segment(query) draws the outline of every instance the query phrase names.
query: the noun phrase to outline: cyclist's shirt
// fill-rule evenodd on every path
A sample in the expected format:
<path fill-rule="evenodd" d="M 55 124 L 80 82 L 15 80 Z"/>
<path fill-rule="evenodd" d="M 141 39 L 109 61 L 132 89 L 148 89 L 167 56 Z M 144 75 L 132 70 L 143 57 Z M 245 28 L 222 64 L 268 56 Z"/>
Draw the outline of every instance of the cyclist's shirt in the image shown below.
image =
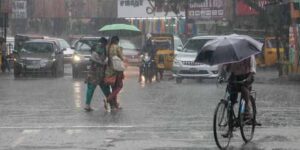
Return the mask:
<path fill-rule="evenodd" d="M 256 57 L 252 56 L 251 57 L 244 60 L 240 62 L 229 64 L 224 65 L 222 68 L 226 70 L 226 72 L 228 72 L 232 74 L 237 76 L 242 75 L 248 74 L 251 73 L 256 73 L 256 63 L 255 58 Z"/>

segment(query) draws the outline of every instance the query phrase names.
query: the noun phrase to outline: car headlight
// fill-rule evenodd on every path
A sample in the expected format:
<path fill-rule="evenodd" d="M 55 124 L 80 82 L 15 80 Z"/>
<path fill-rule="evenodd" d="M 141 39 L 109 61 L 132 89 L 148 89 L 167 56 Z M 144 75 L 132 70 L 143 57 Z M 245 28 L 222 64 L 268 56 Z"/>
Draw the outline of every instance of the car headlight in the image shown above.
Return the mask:
<path fill-rule="evenodd" d="M 80 56 L 76 55 L 73 56 L 73 61 L 75 62 L 79 62 L 81 60 Z"/>
<path fill-rule="evenodd" d="M 49 60 L 43 59 L 40 61 L 40 65 L 43 67 L 44 67 L 48 64 Z"/>
<path fill-rule="evenodd" d="M 146 56 L 142 59 L 146 62 L 148 62 L 150 59 L 150 57 L 148 56 Z"/>

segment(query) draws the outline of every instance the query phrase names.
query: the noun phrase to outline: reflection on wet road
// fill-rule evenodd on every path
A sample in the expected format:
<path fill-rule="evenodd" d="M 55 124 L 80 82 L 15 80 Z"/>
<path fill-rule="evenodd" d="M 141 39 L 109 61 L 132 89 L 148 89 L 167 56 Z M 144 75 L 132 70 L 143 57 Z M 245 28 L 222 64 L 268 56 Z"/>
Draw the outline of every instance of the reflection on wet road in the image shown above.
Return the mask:
<path fill-rule="evenodd" d="M 81 103 L 83 99 L 82 95 L 84 94 L 84 90 L 83 92 L 81 88 L 82 84 L 78 81 L 74 81 L 73 85 L 74 91 L 74 96 L 73 94 L 74 98 L 74 101 L 75 105 L 77 108 L 81 108 Z"/>
<path fill-rule="evenodd" d="M 212 135 L 212 123 L 213 113 L 217 103 L 224 93 L 225 88 L 217 88 L 215 82 L 211 80 L 205 80 L 199 83 L 192 80 L 186 80 L 181 84 L 176 84 L 174 80 L 164 80 L 160 82 L 146 83 L 137 83 L 137 69 L 127 70 L 124 88 L 119 98 L 123 109 L 116 112 L 106 113 L 103 108 L 103 95 L 98 87 L 91 103 L 95 111 L 88 113 L 83 110 L 86 86 L 82 79 L 72 79 L 70 68 L 66 68 L 65 78 L 44 78 L 20 79 L 16 80 L 10 75 L 0 75 L 0 83 L 0 149 L 26 150 L 39 149 L 62 149 L 83 150 L 96 149 L 119 150 L 127 149 L 134 150 L 184 150 L 217 149 Z M 238 130 L 234 134 L 230 149 L 271 149 L 299 149 L 300 145 L 300 100 L 300 88 L 299 84 L 258 83 L 253 86 L 257 92 L 257 99 L 258 119 L 264 126 L 256 128 L 254 139 L 251 143 L 244 144 Z"/>

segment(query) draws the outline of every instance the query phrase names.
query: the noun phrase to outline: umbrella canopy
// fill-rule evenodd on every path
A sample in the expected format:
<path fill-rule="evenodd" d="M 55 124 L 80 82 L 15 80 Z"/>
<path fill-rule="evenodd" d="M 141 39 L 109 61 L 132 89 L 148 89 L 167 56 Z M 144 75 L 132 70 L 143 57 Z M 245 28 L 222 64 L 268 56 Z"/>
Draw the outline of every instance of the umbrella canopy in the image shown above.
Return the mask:
<path fill-rule="evenodd" d="M 216 39 L 207 42 L 200 50 L 196 58 L 195 62 L 198 62 L 211 65 L 225 64 L 230 63 L 238 62 L 250 57 L 252 55 L 254 55 L 260 53 L 262 48 L 263 44 L 258 41 L 255 40 L 248 36 L 238 35 L 230 35 L 226 36 L 221 36 Z"/>
<path fill-rule="evenodd" d="M 264 44 L 260 42 L 247 35 L 242 35 L 234 34 L 230 34 L 232 35 L 228 35 L 231 37 L 244 39 L 251 43 L 251 44 L 257 48 L 257 49 L 262 50 L 263 45 Z"/>
<path fill-rule="evenodd" d="M 99 30 L 100 34 L 106 35 L 109 36 L 117 35 L 118 36 L 136 36 L 141 34 L 141 31 L 136 27 L 132 25 L 124 24 L 112 24 L 110 25 L 106 25 L 100 29 Z"/>

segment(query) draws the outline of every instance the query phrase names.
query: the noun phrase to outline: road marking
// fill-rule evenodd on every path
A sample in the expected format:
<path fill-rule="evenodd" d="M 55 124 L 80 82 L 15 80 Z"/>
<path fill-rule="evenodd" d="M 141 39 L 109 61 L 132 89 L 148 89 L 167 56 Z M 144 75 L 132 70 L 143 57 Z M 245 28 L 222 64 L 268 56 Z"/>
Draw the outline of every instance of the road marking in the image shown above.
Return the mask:
<path fill-rule="evenodd" d="M 123 132 L 122 130 L 107 130 L 108 133 L 113 134 L 119 134 Z"/>
<path fill-rule="evenodd" d="M 30 130 L 39 129 L 79 129 L 83 128 L 81 129 L 94 128 L 134 128 L 134 126 L 125 126 L 127 125 L 121 126 L 117 126 L 109 125 L 107 126 L 35 126 L 37 127 L 32 126 L 32 127 L 29 126 L 25 127 L 27 126 L 21 127 L 13 127 L 9 126 L 5 127 L 6 126 L 0 127 L 0 129 L 26 129 Z"/>
<path fill-rule="evenodd" d="M 36 129 L 26 129 L 25 131 L 24 129 L 22 133 L 25 134 L 36 134 L 40 132 L 40 130 Z"/>
<path fill-rule="evenodd" d="M 66 130 L 66 133 L 71 135 L 81 133 L 83 131 L 78 129 L 72 130 L 74 129 L 68 129 L 70 130 Z"/>

